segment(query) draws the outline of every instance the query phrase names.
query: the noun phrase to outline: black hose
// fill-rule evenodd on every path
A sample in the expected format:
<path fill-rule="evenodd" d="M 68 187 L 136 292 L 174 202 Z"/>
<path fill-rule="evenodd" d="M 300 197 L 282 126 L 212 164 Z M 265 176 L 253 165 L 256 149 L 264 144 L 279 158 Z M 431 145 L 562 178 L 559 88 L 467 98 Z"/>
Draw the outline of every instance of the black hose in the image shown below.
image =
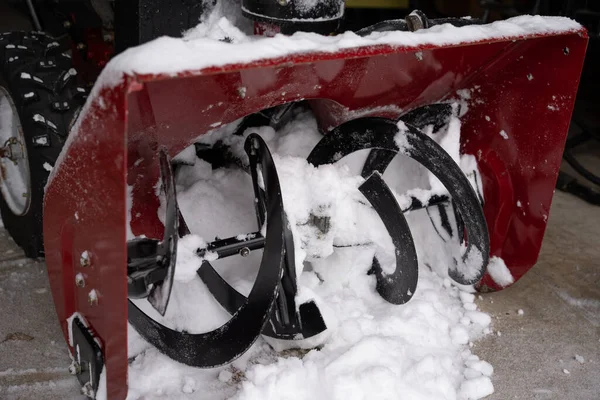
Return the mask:
<path fill-rule="evenodd" d="M 383 21 L 357 31 L 356 34 L 363 37 L 375 32 L 400 31 L 410 31 L 409 26 L 405 19 L 393 20 Z M 457 27 L 472 25 L 478 25 L 483 24 L 483 20 L 476 18 L 442 18 L 429 20 L 423 25 L 429 26 L 428 27 L 445 24 L 450 24 Z"/>

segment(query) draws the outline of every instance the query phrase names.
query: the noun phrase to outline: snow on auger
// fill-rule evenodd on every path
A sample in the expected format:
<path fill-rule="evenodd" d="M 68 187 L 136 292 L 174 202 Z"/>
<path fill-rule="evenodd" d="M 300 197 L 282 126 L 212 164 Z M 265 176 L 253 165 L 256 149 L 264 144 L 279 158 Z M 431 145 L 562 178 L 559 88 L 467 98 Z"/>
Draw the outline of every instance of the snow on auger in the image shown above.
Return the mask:
<path fill-rule="evenodd" d="M 533 266 L 539 253 L 588 39 L 584 28 L 564 18 L 523 17 L 482 26 L 474 19 L 431 20 L 417 10 L 402 20 L 384 21 L 355 33 L 321 36 L 336 31 L 345 9 L 341 0 L 316 2 L 242 0 L 241 10 L 254 24 L 254 32 L 274 37 L 250 38 L 224 20 L 217 22 L 218 30 L 184 40 L 163 38 L 125 52 L 104 66 L 112 50 L 111 29 L 115 31 L 118 50 L 185 26 L 172 15 L 199 16 L 221 5 L 155 5 L 172 24 L 152 22 L 141 1 L 88 5 L 84 11 L 94 15 L 99 26 L 78 26 L 76 10 L 65 13 L 72 38 L 72 60 L 60 43 L 41 33 L 8 33 L 0 36 L 3 77 L 0 83 L 2 122 L 2 215 L 5 226 L 30 257 L 45 255 L 57 313 L 74 357 L 73 369 L 90 398 L 100 390 L 113 400 L 127 396 L 127 323 L 148 342 L 176 361 L 203 369 L 229 363 L 245 352 L 260 335 L 289 342 L 316 337 L 328 328 L 317 302 L 299 296 L 298 237 L 286 211 L 294 199 L 284 197 L 276 162 L 265 140 L 252 129 L 267 126 L 278 129 L 299 108 L 311 110 L 323 135 L 306 160 L 313 168 L 333 164 L 357 152 L 366 151 L 352 206 L 379 219 L 391 243 L 386 252 L 374 254 L 369 272 L 376 280 L 375 289 L 387 301 L 400 306 L 410 300 L 418 286 L 418 256 L 405 212 L 427 212 L 436 232 L 455 252 L 447 273 L 458 285 L 476 285 L 481 290 L 496 290 L 507 284 L 484 274 L 491 256 L 502 257 L 515 281 Z M 179 239 L 190 236 L 189 219 L 179 210 L 175 172 L 188 161 L 177 155 L 191 147 L 194 158 L 211 163 L 213 168 L 232 164 L 251 176 L 256 222 L 256 229 L 206 243 L 193 251 L 197 257 L 197 276 L 232 319 L 211 332 L 195 333 L 168 328 L 153 316 L 166 314 L 172 293 Z M 411 157 L 439 180 L 436 190 L 425 188 L 400 196 L 385 183 L 384 174 L 396 156 Z M 250 254 L 262 248 L 262 260 L 249 295 L 243 295 L 222 277 L 210 262 L 237 257 L 243 270 Z M 477 164 L 467 174 L 436 140 L 436 135 L 461 118 L 460 154 L 473 154 Z M 316 236 L 327 236 L 332 228 L 331 213 L 323 212 L 304 221 Z M 87 92 L 78 84 L 73 64 L 91 84 L 96 71 L 103 70 L 83 108 L 78 112 Z M 357 233 L 357 241 L 338 243 L 335 247 L 364 246 L 368 238 Z M 229 140 L 203 141 L 204 134 L 217 132 L 229 134 Z M 119 25 L 120 18 L 137 15 L 136 24 Z M 42 197 L 44 246 L 41 240 Z"/>

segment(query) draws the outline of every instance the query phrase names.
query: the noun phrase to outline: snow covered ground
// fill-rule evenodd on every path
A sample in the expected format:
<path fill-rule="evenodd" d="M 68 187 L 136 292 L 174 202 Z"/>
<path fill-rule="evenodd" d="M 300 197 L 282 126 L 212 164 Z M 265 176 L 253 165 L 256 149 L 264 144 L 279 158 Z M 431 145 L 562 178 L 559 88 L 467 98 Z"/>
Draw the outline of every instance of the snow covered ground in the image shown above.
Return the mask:
<path fill-rule="evenodd" d="M 375 290 L 375 277 L 367 274 L 375 253 L 394 252 L 389 237 L 375 214 L 361 209 L 357 202 L 360 166 L 366 154 L 358 154 L 333 165 L 314 168 L 304 160 L 321 136 L 310 111 L 300 109 L 294 119 L 277 132 L 269 127 L 247 129 L 245 135 L 256 131 L 265 139 L 274 155 L 282 187 L 284 203 L 295 236 L 297 265 L 301 271 L 299 297 L 314 299 L 320 307 L 328 327 L 327 332 L 309 343 L 313 349 L 276 351 L 261 338 L 249 352 L 229 366 L 208 370 L 195 369 L 178 364 L 148 345 L 130 328 L 130 398 L 235 399 L 479 399 L 494 392 L 490 377 L 494 368 L 469 350 L 476 339 L 489 332 L 490 316 L 477 310 L 471 288 L 455 286 L 447 274 L 452 251 L 437 234 L 425 210 L 406 215 L 416 243 L 420 264 L 417 292 L 409 303 L 399 306 L 385 302 Z M 215 301 L 195 273 L 200 261 L 190 253 L 203 241 L 210 241 L 214 236 L 227 237 L 256 230 L 251 179 L 247 173 L 235 167 L 212 170 L 208 163 L 197 159 L 194 166 L 182 166 L 177 173 L 178 198 L 182 212 L 194 235 L 183 239 L 180 248 L 172 299 L 165 317 L 161 318 L 144 300 L 139 302 L 145 311 L 168 326 L 193 332 L 204 332 L 220 326 L 230 317 Z M 415 188 L 427 189 L 436 183 L 423 168 L 411 159 L 398 155 L 384 176 L 402 204 L 400 194 Z M 249 293 L 260 259 L 260 252 L 254 252 L 247 258 L 234 257 L 213 262 L 220 273 L 242 293 Z M 458 148 L 460 121 L 455 115 L 449 125 L 432 135 L 460 163 Z M 222 127 L 200 138 L 207 143 L 222 139 L 235 148 L 241 148 L 244 138 L 228 135 L 232 127 Z M 305 224 L 311 212 L 331 217 L 331 230 L 325 235 L 318 235 Z M 333 245 L 359 242 L 365 246 L 340 248 Z"/>

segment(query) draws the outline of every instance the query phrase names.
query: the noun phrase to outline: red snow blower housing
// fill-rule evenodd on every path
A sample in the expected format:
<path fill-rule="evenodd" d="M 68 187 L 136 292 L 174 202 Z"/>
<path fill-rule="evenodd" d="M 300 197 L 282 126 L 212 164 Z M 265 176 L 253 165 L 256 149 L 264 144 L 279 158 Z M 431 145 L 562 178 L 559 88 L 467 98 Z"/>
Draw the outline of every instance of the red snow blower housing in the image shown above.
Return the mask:
<path fill-rule="evenodd" d="M 448 272 L 453 281 L 488 291 L 502 288 L 485 273 L 490 256 L 502 257 L 515 281 L 534 265 L 540 250 L 588 40 L 584 28 L 566 19 L 525 17 L 483 26 L 471 19 L 431 20 L 418 11 L 403 19 L 383 22 L 354 33 L 335 36 L 279 36 L 238 43 L 232 38 L 201 42 L 196 48 L 174 38 L 165 54 L 156 54 L 160 41 L 127 51 L 107 65 L 76 121 L 65 107 L 82 91 L 72 79 L 76 70 L 65 69 L 52 88 L 36 71 L 8 75 L 28 82 L 28 91 L 0 91 L 8 101 L 25 105 L 29 91 L 42 100 L 61 98 L 50 114 L 21 115 L 21 124 L 39 127 L 35 134 L 18 134 L 5 145 L 2 162 L 38 164 L 39 149 L 64 143 L 57 130 L 74 125 L 47 184 L 43 207 L 44 250 L 57 313 L 76 360 L 72 366 L 91 398 L 96 395 L 104 369 L 109 399 L 125 398 L 127 391 L 127 322 L 147 341 L 176 361 L 200 368 L 227 364 L 245 352 L 260 335 L 286 340 L 309 338 L 327 329 L 317 305 L 310 301 L 298 304 L 293 235 L 289 227 L 276 166 L 265 142 L 255 133 L 245 138 L 246 159 L 232 159 L 252 176 L 257 222 L 257 230 L 210 243 L 195 252 L 201 257 L 212 251 L 218 258 L 243 256 L 263 248 L 261 267 L 247 298 L 228 284 L 204 257 L 197 274 L 232 319 L 214 331 L 198 334 L 173 330 L 155 321 L 131 300 L 146 299 L 163 316 L 169 304 L 179 238 L 190 233 L 177 202 L 172 159 L 201 135 L 225 124 L 235 124 L 234 135 L 242 135 L 246 128 L 278 124 L 295 104 L 301 103 L 311 108 L 324 135 L 307 159 L 315 166 L 333 163 L 358 150 L 371 150 L 361 171 L 365 182 L 358 188 L 385 225 L 396 251 L 396 272 L 384 273 L 377 258 L 372 259 L 377 291 L 387 301 L 400 305 L 410 300 L 418 284 L 417 254 L 404 212 L 426 209 L 440 236 L 464 249 Z M 243 1 L 243 14 L 256 22 L 256 32 L 334 32 L 344 10 L 342 0 L 328 0 L 307 11 L 300 1 Z M 446 193 L 416 198 L 402 207 L 381 176 L 397 154 L 414 159 L 428 169 L 446 187 Z M 478 170 L 474 186 L 450 156 L 427 133 L 427 127 L 446 125 L 457 99 L 469 108 L 462 118 L 460 152 L 476 156 Z M 140 0 L 128 8 L 117 6 L 99 14 L 101 30 L 85 29 L 86 38 L 97 38 L 98 31 L 107 34 L 107 19 L 115 26 L 118 47 L 119 32 L 134 28 L 137 43 L 157 34 L 141 16 L 127 27 L 119 25 L 120 19 L 145 9 Z M 68 55 L 54 52 L 58 44 L 40 33 L 29 36 L 0 35 L 6 63 L 42 42 L 44 61 L 65 64 Z M 101 65 L 105 52 L 92 52 L 90 43 L 73 43 L 73 59 L 77 66 Z M 198 157 L 224 160 L 230 155 L 226 148 L 196 146 Z M 2 201 L 3 218 L 14 237 L 11 221 L 24 221 L 11 202 Z M 155 70 L 143 67 L 157 57 L 171 58 Z M 37 212 L 33 201 L 44 182 L 31 187 L 29 210 Z M 314 225 L 326 231 L 327 221 L 315 220 Z M 159 214 L 159 191 L 167 201 Z M 26 248 L 27 238 L 19 237 L 16 242 Z M 5 183 L 3 194 L 12 188 Z"/>

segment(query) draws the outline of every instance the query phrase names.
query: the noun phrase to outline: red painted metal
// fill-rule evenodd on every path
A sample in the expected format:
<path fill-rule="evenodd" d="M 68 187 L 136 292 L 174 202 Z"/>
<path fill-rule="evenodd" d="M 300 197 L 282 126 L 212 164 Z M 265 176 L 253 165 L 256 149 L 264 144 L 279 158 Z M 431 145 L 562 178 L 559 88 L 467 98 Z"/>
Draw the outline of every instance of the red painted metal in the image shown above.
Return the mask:
<path fill-rule="evenodd" d="M 82 116 L 76 135 L 48 188 L 45 200 L 44 224 L 46 243 L 46 256 L 56 308 L 66 334 L 66 318 L 76 310 L 84 315 L 103 343 L 108 373 L 108 391 L 110 399 L 122 399 L 126 393 L 127 352 L 126 327 L 126 184 L 132 188 L 131 228 L 134 234 L 161 238 L 162 226 L 157 215 L 156 183 L 159 176 L 157 150 L 164 145 L 173 156 L 192 143 L 195 138 L 215 127 L 271 106 L 308 98 L 324 129 L 363 116 L 397 117 L 416 107 L 457 97 L 457 90 L 470 89 L 469 111 L 463 121 L 463 152 L 476 154 L 483 177 L 486 217 L 491 238 L 491 254 L 503 257 L 516 280 L 535 264 L 543 237 L 586 48 L 587 36 L 584 30 L 563 34 L 508 38 L 448 47 L 426 46 L 416 48 L 384 46 L 350 49 L 333 53 L 312 53 L 181 73 L 176 76 L 158 75 L 127 76 L 120 86 L 100 90 Z M 93 262 L 89 268 L 78 265 L 81 252 L 91 251 Z M 98 306 L 89 306 L 86 294 L 93 288 L 100 294 Z M 73 276 L 79 271 L 85 274 L 86 288 L 76 288 Z M 488 276 L 482 285 L 495 288 Z M 504 129 L 508 140 L 499 134 Z"/>

